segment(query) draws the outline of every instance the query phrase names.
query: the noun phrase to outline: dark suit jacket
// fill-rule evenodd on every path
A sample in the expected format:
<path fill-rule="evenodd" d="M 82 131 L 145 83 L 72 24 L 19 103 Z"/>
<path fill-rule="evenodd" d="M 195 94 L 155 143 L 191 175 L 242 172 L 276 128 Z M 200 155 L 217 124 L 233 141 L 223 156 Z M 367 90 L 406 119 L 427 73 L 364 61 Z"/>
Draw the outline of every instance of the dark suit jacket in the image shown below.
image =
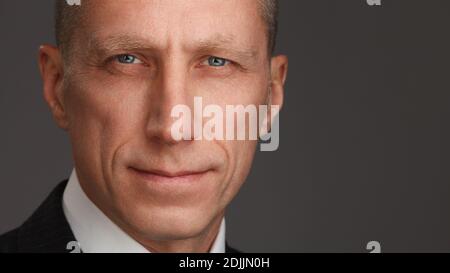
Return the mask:
<path fill-rule="evenodd" d="M 26 222 L 18 228 L 0 236 L 0 253 L 69 253 L 71 250 L 66 249 L 68 243 L 76 240 L 63 212 L 62 201 L 64 190 L 67 184 L 67 180 L 59 184 Z M 226 248 L 226 253 L 237 253 L 236 249 L 230 248 L 227 243 Z"/>

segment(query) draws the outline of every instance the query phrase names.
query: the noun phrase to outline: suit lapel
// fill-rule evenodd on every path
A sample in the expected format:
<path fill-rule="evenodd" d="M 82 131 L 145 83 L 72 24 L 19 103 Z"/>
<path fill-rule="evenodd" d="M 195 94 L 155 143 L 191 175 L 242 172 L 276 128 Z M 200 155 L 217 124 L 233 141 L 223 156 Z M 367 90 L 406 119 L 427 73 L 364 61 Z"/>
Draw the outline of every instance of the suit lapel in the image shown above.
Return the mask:
<path fill-rule="evenodd" d="M 42 252 L 65 253 L 70 252 L 66 248 L 68 243 L 76 240 L 65 217 L 62 206 L 62 201 L 63 193 L 67 183 L 67 180 L 60 183 L 51 193 L 48 197 L 25 223 L 18 229 L 18 251 L 23 252 L 42 253 Z"/>

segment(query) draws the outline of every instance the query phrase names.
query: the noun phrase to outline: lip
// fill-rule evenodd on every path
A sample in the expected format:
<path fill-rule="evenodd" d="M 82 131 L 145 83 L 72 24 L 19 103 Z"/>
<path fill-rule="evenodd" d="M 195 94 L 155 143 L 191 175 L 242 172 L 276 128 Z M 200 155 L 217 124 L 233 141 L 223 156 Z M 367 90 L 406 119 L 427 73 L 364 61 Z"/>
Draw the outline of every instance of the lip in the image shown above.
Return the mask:
<path fill-rule="evenodd" d="M 128 168 L 134 173 L 145 180 L 150 182 L 173 183 L 186 183 L 198 181 L 201 177 L 207 174 L 211 170 L 199 171 L 179 171 L 173 172 L 162 170 L 144 170 L 133 167 Z"/>

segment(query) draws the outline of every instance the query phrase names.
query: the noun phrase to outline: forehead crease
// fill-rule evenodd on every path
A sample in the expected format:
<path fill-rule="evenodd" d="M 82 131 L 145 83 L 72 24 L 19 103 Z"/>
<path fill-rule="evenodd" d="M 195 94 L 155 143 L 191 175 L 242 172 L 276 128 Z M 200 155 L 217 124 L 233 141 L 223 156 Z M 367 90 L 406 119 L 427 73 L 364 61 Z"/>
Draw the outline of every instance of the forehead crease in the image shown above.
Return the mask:
<path fill-rule="evenodd" d="M 113 35 L 102 37 L 93 34 L 89 40 L 89 45 L 91 48 L 100 49 L 111 50 L 141 48 L 155 48 L 156 46 L 154 42 L 147 38 L 146 39 L 138 36 L 138 35 L 121 34 L 117 35 Z"/>
<path fill-rule="evenodd" d="M 146 48 L 156 50 L 166 50 L 171 47 L 183 46 L 184 51 L 215 50 L 223 50 L 239 52 L 243 56 L 255 57 L 261 51 L 259 44 L 254 44 L 255 40 L 252 34 L 242 36 L 234 27 L 229 27 L 217 21 L 211 22 L 210 26 L 200 26 L 194 22 L 198 21 L 194 19 L 203 17 L 201 16 L 181 16 L 187 19 L 184 24 L 179 25 L 180 23 L 175 20 L 172 22 L 180 27 L 165 31 L 164 26 L 168 27 L 173 20 L 166 19 L 160 20 L 153 22 L 149 17 L 145 20 L 128 25 L 119 23 L 116 28 L 124 33 L 109 33 L 109 36 L 101 36 L 91 32 L 88 36 L 88 42 L 89 48 L 113 50 L 116 49 L 135 49 Z M 152 14 L 157 15 L 159 6 L 165 2 L 153 1 Z M 105 7 L 106 4 L 111 5 L 110 1 L 98 1 L 96 9 L 97 13 L 100 7 Z M 135 32 L 131 26 L 139 26 L 141 30 L 136 33 L 126 33 L 127 30 Z M 180 10 L 188 11 L 190 9 L 183 6 Z M 201 28 L 205 31 L 198 31 L 194 28 Z M 214 32 L 207 33 L 207 29 L 214 30 Z M 112 27 L 107 31 L 113 31 Z M 142 9 L 143 12 L 149 9 Z M 143 31 L 143 26 L 147 29 Z"/>
<path fill-rule="evenodd" d="M 251 45 L 243 45 L 237 42 L 237 41 L 233 35 L 216 34 L 210 38 L 206 38 L 195 40 L 191 46 L 195 50 L 199 51 L 204 50 L 214 50 L 233 51 L 237 53 L 239 52 L 243 55 L 248 55 L 249 57 L 253 57 L 257 54 L 257 50 Z"/>

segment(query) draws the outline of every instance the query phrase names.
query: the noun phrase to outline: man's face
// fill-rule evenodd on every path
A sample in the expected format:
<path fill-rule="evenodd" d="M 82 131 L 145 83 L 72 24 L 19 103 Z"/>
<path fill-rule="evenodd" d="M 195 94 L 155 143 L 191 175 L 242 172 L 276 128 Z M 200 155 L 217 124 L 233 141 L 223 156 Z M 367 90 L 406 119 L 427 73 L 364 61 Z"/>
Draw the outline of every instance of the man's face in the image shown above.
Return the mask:
<path fill-rule="evenodd" d="M 65 64 L 63 99 L 77 172 L 84 190 L 103 212 L 126 229 L 146 238 L 156 240 L 184 239 L 198 235 L 223 215 L 225 208 L 238 191 L 249 172 L 257 141 L 202 141 L 190 140 L 174 141 L 171 135 L 171 127 L 174 121 L 171 115 L 172 108 L 180 103 L 193 108 L 194 97 L 202 97 L 203 104 L 229 105 L 264 105 L 269 100 L 270 62 L 268 55 L 266 25 L 262 18 L 258 1 L 226 0 L 186 0 L 121 1 L 97 0 L 82 2 L 84 17 L 74 34 L 71 53 Z"/>

